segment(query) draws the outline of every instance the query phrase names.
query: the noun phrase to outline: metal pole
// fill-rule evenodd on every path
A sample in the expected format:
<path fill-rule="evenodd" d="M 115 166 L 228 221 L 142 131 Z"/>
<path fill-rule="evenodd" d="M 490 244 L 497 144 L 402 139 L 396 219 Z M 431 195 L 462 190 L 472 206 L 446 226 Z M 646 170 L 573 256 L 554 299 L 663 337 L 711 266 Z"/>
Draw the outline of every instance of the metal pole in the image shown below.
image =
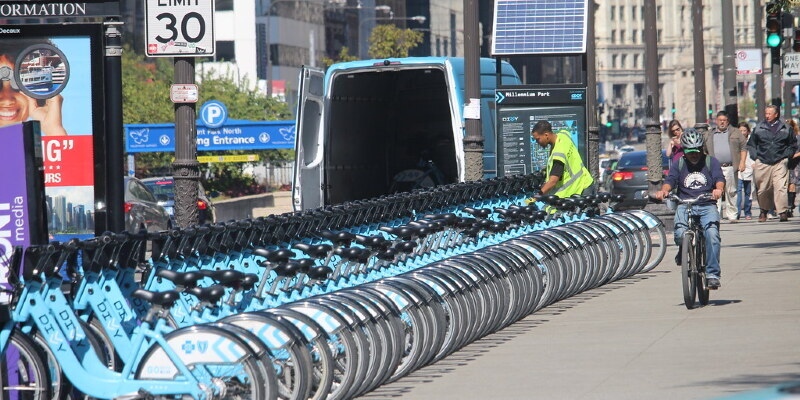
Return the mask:
<path fill-rule="evenodd" d="M 721 0 L 722 22 L 723 60 L 723 93 L 725 105 L 725 109 L 728 113 L 730 122 L 735 127 L 738 123 L 738 102 L 736 73 L 734 37 L 733 0 Z"/>
<path fill-rule="evenodd" d="M 122 92 L 122 69 L 121 65 L 122 47 L 122 40 L 120 28 L 123 23 L 113 18 L 109 18 L 104 22 L 105 28 L 105 86 L 106 112 L 105 117 L 106 151 L 107 222 L 106 229 L 117 233 L 125 230 L 123 173 L 124 165 L 123 158 L 124 148 L 123 143 Z"/>
<path fill-rule="evenodd" d="M 762 0 L 753 0 L 754 17 L 755 47 L 762 50 L 762 61 L 764 56 L 763 52 L 764 42 L 765 41 L 764 36 L 765 22 L 763 14 Z M 764 119 L 764 111 L 766 104 L 765 81 L 764 74 L 762 73 L 756 75 L 756 86 L 755 101 L 757 109 L 757 119 L 760 121 Z"/>
<path fill-rule="evenodd" d="M 480 89 L 480 60 L 478 8 L 478 0 L 463 0 L 464 14 L 464 36 L 465 90 L 467 104 L 465 108 L 469 107 L 473 110 L 477 109 L 477 115 L 468 115 L 465 124 L 466 134 L 463 140 L 465 155 L 465 180 L 470 181 L 483 179 L 483 138 L 481 130 L 480 109 L 481 94 Z"/>
<path fill-rule="evenodd" d="M 587 120 L 588 130 L 588 168 L 592 175 L 595 185 L 599 185 L 599 133 L 597 103 L 596 51 L 595 40 L 595 20 L 597 8 L 594 0 L 588 0 L 587 41 L 587 50 L 586 54 L 587 64 L 586 68 L 587 78 L 587 88 L 588 116 Z"/>
<path fill-rule="evenodd" d="M 701 124 L 705 124 L 707 120 L 706 109 L 705 111 L 706 101 L 705 63 L 703 32 L 703 9 L 702 0 L 692 0 L 693 45 L 695 98 L 695 111 L 696 123 Z"/>
<path fill-rule="evenodd" d="M 271 99 L 273 90 L 272 75 L 271 45 L 271 28 L 272 10 L 275 3 L 271 1 L 267 12 L 266 33 L 266 47 L 267 69 L 267 97 Z"/>
<path fill-rule="evenodd" d="M 198 223 L 198 215 L 197 202 L 199 174 L 199 164 L 196 157 L 196 111 L 194 103 L 175 104 L 175 160 L 173 164 L 173 171 L 175 190 L 175 215 L 177 223 L 182 229 Z M 193 84 L 195 80 L 195 59 L 190 57 L 175 57 L 174 62 L 174 80 L 176 84 Z"/>
<path fill-rule="evenodd" d="M 647 151 L 648 179 L 651 193 L 659 189 L 659 184 L 662 179 L 661 140 L 660 117 L 660 100 L 658 76 L 658 55 L 656 5 L 654 1 L 644 1 L 644 11 L 645 57 L 644 57 L 646 73 L 645 77 L 646 83 L 646 147 Z"/>
<path fill-rule="evenodd" d="M 703 23 L 703 9 L 702 0 L 692 0 L 693 41 L 694 73 L 695 97 L 695 116 L 696 118 L 695 127 L 701 134 L 705 134 L 708 130 L 708 116 L 705 108 L 706 104 L 705 60 L 704 54 Z"/>

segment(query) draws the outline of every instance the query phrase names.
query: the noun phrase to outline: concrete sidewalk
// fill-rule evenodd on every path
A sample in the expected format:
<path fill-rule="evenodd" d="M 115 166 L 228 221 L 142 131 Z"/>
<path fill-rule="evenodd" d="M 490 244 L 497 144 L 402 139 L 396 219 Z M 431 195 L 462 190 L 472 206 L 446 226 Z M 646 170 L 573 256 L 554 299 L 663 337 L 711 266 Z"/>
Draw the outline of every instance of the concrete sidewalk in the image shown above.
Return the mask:
<path fill-rule="evenodd" d="M 683 303 L 678 271 L 673 262 L 675 248 L 671 246 L 664 261 L 654 271 L 596 289 L 543 309 L 506 329 L 476 342 L 434 365 L 422 369 L 394 383 L 380 388 L 364 397 L 371 399 L 397 398 L 414 399 L 706 399 L 800 379 L 800 222 L 796 219 L 787 223 L 750 221 L 722 225 L 722 289 L 711 293 L 711 305 L 688 311 Z"/>

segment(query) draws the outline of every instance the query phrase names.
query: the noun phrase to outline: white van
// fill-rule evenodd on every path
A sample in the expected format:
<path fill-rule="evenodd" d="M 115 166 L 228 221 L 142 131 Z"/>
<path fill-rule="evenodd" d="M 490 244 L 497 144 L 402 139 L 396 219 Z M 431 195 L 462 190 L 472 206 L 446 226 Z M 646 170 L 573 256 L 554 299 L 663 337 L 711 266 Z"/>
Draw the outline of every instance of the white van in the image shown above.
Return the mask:
<path fill-rule="evenodd" d="M 324 73 L 318 69 L 304 67 L 301 73 L 299 89 L 300 97 L 297 114 L 296 161 L 293 188 L 293 205 L 296 210 L 307 209 L 377 196 L 410 189 L 464 181 L 464 156 L 462 141 L 464 134 L 464 63 L 463 58 L 422 57 L 359 61 L 335 64 Z M 481 59 L 481 116 L 484 141 L 484 169 L 486 177 L 496 176 L 495 108 L 496 64 L 494 59 Z M 502 85 L 518 85 L 521 81 L 511 65 L 501 62 Z"/>

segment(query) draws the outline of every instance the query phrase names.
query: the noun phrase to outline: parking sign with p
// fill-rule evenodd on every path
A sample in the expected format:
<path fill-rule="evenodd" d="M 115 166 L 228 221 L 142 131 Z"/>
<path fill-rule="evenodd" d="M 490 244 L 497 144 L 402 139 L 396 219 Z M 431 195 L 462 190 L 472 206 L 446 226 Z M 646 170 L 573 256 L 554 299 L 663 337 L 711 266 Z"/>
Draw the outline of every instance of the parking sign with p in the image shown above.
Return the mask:
<path fill-rule="evenodd" d="M 228 119 L 228 112 L 226 106 L 221 102 L 213 100 L 214 101 L 209 101 L 203 104 L 200 110 L 200 120 L 207 128 L 216 129 L 222 127 Z"/>

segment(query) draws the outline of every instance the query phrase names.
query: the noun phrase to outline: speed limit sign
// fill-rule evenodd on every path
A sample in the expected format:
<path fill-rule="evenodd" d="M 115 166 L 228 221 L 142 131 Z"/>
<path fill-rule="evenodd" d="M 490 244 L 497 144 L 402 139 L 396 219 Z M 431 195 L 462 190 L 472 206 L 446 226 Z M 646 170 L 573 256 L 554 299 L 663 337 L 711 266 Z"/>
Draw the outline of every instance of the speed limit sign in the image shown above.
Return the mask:
<path fill-rule="evenodd" d="M 214 0 L 146 0 L 146 55 L 152 57 L 173 57 L 212 56 L 215 51 L 215 45 L 213 25 L 214 13 Z"/>

